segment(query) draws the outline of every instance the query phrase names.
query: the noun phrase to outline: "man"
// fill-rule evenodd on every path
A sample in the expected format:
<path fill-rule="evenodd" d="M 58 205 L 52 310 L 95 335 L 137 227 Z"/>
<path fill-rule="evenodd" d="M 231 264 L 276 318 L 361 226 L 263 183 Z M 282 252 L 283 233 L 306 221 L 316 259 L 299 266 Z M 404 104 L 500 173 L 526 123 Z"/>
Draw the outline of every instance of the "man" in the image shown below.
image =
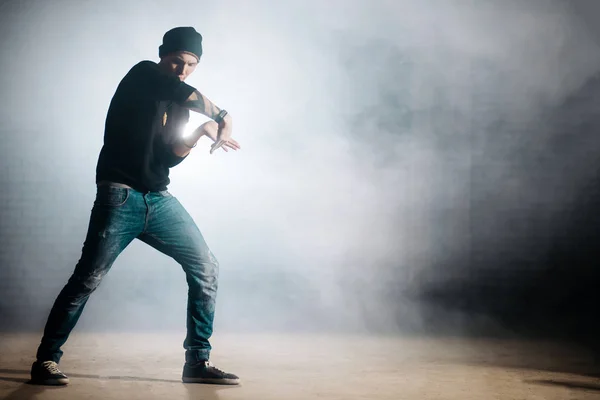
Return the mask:
<path fill-rule="evenodd" d="M 159 50 L 160 62 L 143 61 L 133 67 L 121 81 L 111 102 L 105 124 L 104 144 L 99 156 L 96 173 L 97 192 L 81 257 L 72 275 L 58 296 L 49 315 L 31 372 L 31 383 L 55 385 L 63 385 L 69 382 L 68 377 L 57 368 L 62 354 L 61 348 L 76 324 L 90 295 L 98 286 L 119 254 L 135 239 L 139 239 L 174 259 L 183 267 L 188 283 L 186 354 L 182 378 L 183 382 L 229 384 L 239 384 L 239 378 L 216 368 L 209 362 L 217 286 L 218 264 L 193 220 L 176 198 L 167 191 L 169 168 L 181 163 L 202 135 L 214 140 L 210 154 L 219 148 L 237 150 L 241 146 L 231 138 L 232 120 L 229 114 L 215 105 L 193 87 L 183 82 L 195 69 L 202 55 L 202 36 L 192 27 L 179 27 L 166 32 Z M 189 119 L 189 109 L 213 119 L 183 138 L 183 129 Z"/>

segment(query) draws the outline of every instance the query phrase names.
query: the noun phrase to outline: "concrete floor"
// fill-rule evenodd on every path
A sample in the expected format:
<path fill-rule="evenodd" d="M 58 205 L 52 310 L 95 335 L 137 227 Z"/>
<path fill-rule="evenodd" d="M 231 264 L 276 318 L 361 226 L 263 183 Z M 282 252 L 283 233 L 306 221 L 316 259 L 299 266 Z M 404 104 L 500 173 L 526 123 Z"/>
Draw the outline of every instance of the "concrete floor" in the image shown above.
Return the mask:
<path fill-rule="evenodd" d="M 260 336 L 256 335 L 217 335 L 213 341 L 213 361 L 218 367 L 238 374 L 242 380 L 242 386 L 228 387 L 180 383 L 183 355 L 181 334 L 98 334 L 74 333 L 66 346 L 60 368 L 72 378 L 70 386 L 57 388 L 33 386 L 26 383 L 39 335 L 0 334 L 0 398 L 9 400 L 76 399 L 162 399 L 242 400 L 299 399 L 394 399 L 541 399 L 600 399 L 600 375 L 593 369 L 591 357 L 583 351 L 549 343 L 495 340 L 289 335 Z"/>

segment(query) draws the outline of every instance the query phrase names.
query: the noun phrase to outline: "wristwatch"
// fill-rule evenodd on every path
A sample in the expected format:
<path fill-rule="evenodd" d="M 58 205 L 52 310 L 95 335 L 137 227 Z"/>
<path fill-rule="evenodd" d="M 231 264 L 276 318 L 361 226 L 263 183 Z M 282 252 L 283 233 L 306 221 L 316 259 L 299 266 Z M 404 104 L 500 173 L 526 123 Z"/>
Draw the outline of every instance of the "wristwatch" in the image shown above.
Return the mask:
<path fill-rule="evenodd" d="M 224 117 L 229 113 L 226 110 L 222 109 L 214 120 L 216 122 L 219 124 L 223 121 Z"/>

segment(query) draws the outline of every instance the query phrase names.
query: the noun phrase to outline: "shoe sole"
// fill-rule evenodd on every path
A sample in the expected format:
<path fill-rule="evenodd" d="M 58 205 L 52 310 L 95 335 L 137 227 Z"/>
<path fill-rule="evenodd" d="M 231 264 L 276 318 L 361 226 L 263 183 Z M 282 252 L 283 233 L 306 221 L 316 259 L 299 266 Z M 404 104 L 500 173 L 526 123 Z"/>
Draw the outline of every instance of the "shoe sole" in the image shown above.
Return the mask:
<path fill-rule="evenodd" d="M 58 379 L 36 380 L 31 380 L 27 383 L 34 385 L 56 386 L 64 386 L 69 384 L 69 379 L 67 378 L 62 378 Z"/>
<path fill-rule="evenodd" d="M 183 383 L 197 383 L 206 384 L 227 385 L 240 385 L 240 379 L 229 379 L 201 378 L 183 377 L 182 379 Z"/>

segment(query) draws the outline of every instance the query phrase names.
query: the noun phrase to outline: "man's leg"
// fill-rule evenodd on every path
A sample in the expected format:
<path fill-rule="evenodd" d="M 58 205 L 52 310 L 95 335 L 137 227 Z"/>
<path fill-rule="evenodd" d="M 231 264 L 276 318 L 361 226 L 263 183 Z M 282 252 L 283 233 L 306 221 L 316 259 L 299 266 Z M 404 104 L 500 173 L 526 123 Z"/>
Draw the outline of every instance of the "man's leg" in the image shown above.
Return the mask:
<path fill-rule="evenodd" d="M 141 194 L 128 189 L 100 185 L 91 215 L 87 234 L 80 259 L 72 275 L 55 301 L 46 324 L 43 337 L 36 356 L 37 360 L 32 369 L 32 379 L 33 383 L 60 384 L 66 383 L 64 378 L 57 381 L 49 377 L 47 369 L 54 370 L 63 353 L 61 349 L 78 320 L 91 293 L 97 288 L 117 257 L 134 238 L 143 230 L 145 217 L 145 208 Z"/>
<path fill-rule="evenodd" d="M 199 376 L 187 376 L 184 369 L 184 381 L 191 382 L 233 384 L 239 383 L 239 378 L 232 374 L 227 374 L 214 368 L 208 363 L 211 347 L 209 340 L 212 334 L 218 281 L 218 273 L 219 265 L 206 243 L 198 227 L 179 201 L 167 192 L 153 194 L 150 200 L 150 216 L 148 225 L 140 239 L 167 255 L 175 259 L 182 267 L 185 273 L 188 284 L 187 323 L 187 335 L 183 345 L 186 350 L 186 368 L 193 366 L 199 366 Z"/>

